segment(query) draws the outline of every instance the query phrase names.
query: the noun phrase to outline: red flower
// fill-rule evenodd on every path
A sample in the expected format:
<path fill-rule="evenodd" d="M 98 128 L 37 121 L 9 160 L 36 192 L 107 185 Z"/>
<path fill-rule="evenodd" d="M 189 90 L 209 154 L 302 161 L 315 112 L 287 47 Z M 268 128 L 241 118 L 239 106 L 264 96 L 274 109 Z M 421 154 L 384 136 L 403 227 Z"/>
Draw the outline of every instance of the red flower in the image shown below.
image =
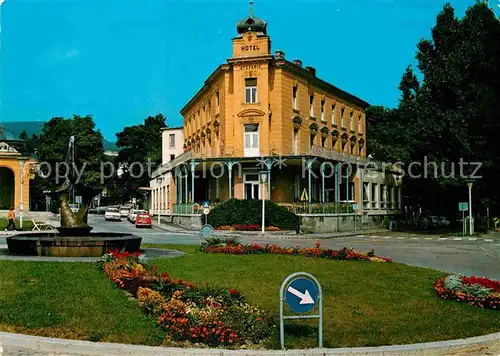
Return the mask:
<path fill-rule="evenodd" d="M 235 296 L 241 295 L 239 294 L 241 293 L 237 290 L 233 290 L 235 289 L 228 288 L 228 290 L 230 294 L 230 295 Z"/>
<path fill-rule="evenodd" d="M 318 249 L 320 246 L 320 242 L 315 242 L 314 244 Z"/>

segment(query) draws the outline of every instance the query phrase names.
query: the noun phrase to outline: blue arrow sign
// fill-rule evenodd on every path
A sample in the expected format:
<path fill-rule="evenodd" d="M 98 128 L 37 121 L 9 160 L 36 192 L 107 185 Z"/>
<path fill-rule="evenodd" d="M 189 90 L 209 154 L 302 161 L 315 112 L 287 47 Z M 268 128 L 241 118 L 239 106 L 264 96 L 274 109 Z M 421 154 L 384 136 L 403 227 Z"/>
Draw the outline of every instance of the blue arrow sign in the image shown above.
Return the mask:
<path fill-rule="evenodd" d="M 299 277 L 291 281 L 286 287 L 285 293 L 286 291 L 285 299 L 287 304 L 292 312 L 301 314 L 306 313 L 314 308 L 318 300 L 318 289 L 315 283 L 311 280 L 303 277 Z"/>

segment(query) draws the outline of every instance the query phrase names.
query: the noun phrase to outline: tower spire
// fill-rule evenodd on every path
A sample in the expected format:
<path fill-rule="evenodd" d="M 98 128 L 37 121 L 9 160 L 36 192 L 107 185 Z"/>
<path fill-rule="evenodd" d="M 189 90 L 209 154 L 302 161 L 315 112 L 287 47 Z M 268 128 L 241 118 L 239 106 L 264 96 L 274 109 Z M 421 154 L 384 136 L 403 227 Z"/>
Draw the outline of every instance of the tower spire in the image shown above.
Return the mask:
<path fill-rule="evenodd" d="M 250 16 L 248 17 L 253 18 L 253 0 L 250 0 L 250 8 L 249 6 L 250 11 L 248 12 L 250 12 Z"/>

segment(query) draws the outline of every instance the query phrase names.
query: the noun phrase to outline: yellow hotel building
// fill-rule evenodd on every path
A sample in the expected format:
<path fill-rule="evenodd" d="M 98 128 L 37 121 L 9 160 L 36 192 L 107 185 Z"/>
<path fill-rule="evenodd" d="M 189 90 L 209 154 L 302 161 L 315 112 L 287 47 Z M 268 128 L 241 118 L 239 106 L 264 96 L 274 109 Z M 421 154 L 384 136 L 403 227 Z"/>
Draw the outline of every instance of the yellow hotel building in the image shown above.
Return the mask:
<path fill-rule="evenodd" d="M 167 163 L 173 171 L 167 205 L 174 215 L 187 215 L 199 213 L 203 202 L 214 204 L 231 198 L 246 199 L 267 199 L 286 205 L 297 213 L 308 215 L 355 214 L 368 215 L 367 211 L 376 215 L 396 214 L 400 211 L 401 197 L 400 184 L 387 173 L 372 173 L 368 180 L 363 180 L 362 168 L 366 163 L 366 124 L 365 111 L 369 103 L 326 82 L 318 77 L 313 67 L 304 66 L 300 60 L 288 61 L 282 51 L 271 52 L 271 40 L 267 32 L 267 22 L 253 16 L 252 8 L 248 17 L 237 23 L 237 35 L 232 41 L 232 57 L 214 71 L 195 95 L 181 110 L 184 121 L 184 152 Z M 259 182 L 261 171 L 267 171 L 266 185 Z M 351 163 L 349 170 L 346 163 Z"/>

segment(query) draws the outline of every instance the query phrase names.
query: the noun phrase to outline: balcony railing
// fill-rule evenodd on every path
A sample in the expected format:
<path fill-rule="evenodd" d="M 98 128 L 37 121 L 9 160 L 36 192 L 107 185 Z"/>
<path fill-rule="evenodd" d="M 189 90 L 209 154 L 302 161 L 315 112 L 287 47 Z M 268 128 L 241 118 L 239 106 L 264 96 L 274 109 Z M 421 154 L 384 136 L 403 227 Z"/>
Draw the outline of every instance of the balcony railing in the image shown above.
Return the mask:
<path fill-rule="evenodd" d="M 354 213 L 353 203 L 349 202 L 345 203 L 346 202 L 334 203 L 336 202 L 320 203 L 312 203 L 310 204 L 306 202 L 298 203 L 276 202 L 277 204 L 286 208 L 290 211 L 296 214 L 350 214 Z"/>
<path fill-rule="evenodd" d="M 368 161 L 366 158 L 361 156 L 338 151 L 332 148 L 323 147 L 314 145 L 309 149 L 308 155 L 317 156 L 324 158 L 329 159 L 345 162 L 354 163 L 366 164 Z"/>

